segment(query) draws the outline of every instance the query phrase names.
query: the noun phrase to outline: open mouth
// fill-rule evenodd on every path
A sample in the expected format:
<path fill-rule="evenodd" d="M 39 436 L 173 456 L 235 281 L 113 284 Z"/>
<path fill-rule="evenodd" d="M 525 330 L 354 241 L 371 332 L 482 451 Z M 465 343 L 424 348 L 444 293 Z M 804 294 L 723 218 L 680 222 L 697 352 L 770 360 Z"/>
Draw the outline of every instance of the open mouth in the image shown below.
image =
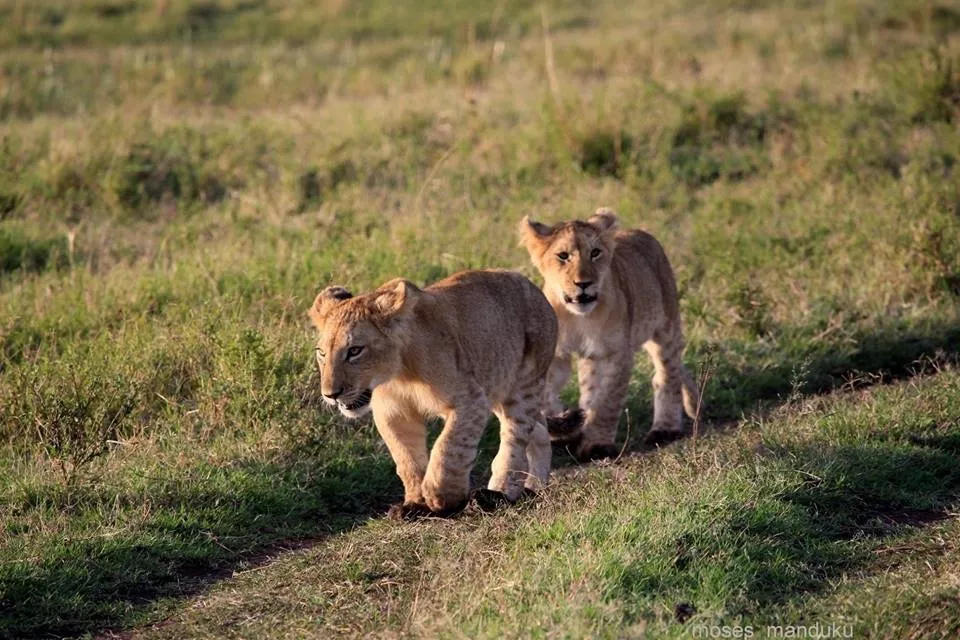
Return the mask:
<path fill-rule="evenodd" d="M 596 295 L 582 294 L 577 295 L 575 298 L 564 294 L 564 301 L 568 304 L 572 304 L 575 302 L 581 305 L 587 305 L 596 301 L 597 297 Z"/>
<path fill-rule="evenodd" d="M 372 396 L 372 391 L 368 389 L 361 393 L 349 404 L 345 404 L 341 403 L 341 406 L 348 411 L 355 411 L 364 407 L 370 403 Z"/>

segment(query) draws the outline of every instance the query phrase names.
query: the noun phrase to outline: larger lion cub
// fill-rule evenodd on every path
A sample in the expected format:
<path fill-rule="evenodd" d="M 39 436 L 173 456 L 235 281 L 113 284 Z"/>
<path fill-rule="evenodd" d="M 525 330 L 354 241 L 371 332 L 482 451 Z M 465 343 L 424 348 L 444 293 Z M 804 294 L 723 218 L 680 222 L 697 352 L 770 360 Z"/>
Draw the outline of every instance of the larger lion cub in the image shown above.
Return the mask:
<path fill-rule="evenodd" d="M 372 410 L 374 421 L 390 452 L 405 490 L 404 504 L 391 511 L 395 517 L 426 511 L 451 513 L 467 501 L 471 474 L 480 438 L 492 410 L 500 420 L 500 448 L 494 460 L 488 488 L 513 501 L 527 488 L 536 489 L 548 480 L 551 459 L 550 441 L 541 410 L 545 379 L 555 351 L 558 329 L 556 316 L 539 288 L 518 273 L 491 270 L 461 272 L 421 290 L 402 278 L 391 281 L 372 292 L 354 297 L 342 287 L 330 287 L 319 293 L 309 313 L 318 333 L 316 348 L 323 398 L 347 417 L 356 418 Z M 425 418 L 439 415 L 446 422 L 428 458 Z"/>
<path fill-rule="evenodd" d="M 684 345 L 674 273 L 659 241 L 642 230 L 618 230 L 617 214 L 603 207 L 586 221 L 576 220 L 549 226 L 523 218 L 520 231 L 523 244 L 546 281 L 543 289 L 559 319 L 560 333 L 556 358 L 550 372 L 546 397 L 547 411 L 555 416 L 563 410 L 558 396 L 571 372 L 570 356 L 577 356 L 583 426 L 575 435 L 579 440 L 575 454 L 583 459 L 609 455 L 614 443 L 619 418 L 625 402 L 636 351 L 642 346 L 654 361 L 654 419 L 646 442 L 655 444 L 671 440 L 682 434 L 681 407 L 693 418 L 699 401 L 697 386 L 680 360 Z M 565 414 L 579 427 L 577 411 Z M 550 421 L 562 426 L 563 418 Z"/>

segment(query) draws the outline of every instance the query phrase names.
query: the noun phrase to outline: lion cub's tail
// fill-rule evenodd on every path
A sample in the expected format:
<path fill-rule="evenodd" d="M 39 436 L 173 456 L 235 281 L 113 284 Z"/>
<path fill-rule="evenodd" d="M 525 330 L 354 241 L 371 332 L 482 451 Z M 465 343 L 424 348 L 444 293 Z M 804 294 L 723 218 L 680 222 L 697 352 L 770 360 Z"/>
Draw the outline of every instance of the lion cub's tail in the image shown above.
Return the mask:
<path fill-rule="evenodd" d="M 579 408 L 573 408 L 565 411 L 558 415 L 546 417 L 546 425 L 552 442 L 559 443 L 572 443 L 578 441 L 582 434 L 582 429 L 585 418 L 583 410 Z"/>

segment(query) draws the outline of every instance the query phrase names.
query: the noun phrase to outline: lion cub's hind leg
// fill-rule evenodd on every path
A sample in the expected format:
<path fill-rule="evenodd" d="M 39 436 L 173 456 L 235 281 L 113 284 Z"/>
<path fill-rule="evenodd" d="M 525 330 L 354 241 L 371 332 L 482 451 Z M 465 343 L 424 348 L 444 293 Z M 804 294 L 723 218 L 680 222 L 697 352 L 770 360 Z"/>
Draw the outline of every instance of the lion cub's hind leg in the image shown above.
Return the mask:
<path fill-rule="evenodd" d="M 566 384 L 572 372 L 571 363 L 571 357 L 569 355 L 561 357 L 555 357 L 548 371 L 546 383 L 544 386 L 543 399 L 544 411 L 550 416 L 556 416 L 564 412 L 565 408 L 560 398 L 560 394 L 563 388 Z"/>
<path fill-rule="evenodd" d="M 466 392 L 456 401 L 454 410 L 446 416 L 443 429 L 433 446 L 421 488 L 425 502 L 431 510 L 437 513 L 448 513 L 461 509 L 466 503 L 469 496 L 470 476 L 476 457 L 480 439 L 490 413 L 489 402 L 481 389 L 475 388 Z"/>
<path fill-rule="evenodd" d="M 674 334 L 657 334 L 643 345 L 650 356 L 654 366 L 655 372 L 653 379 L 654 399 L 654 410 L 653 425 L 645 440 L 646 444 L 653 445 L 663 444 L 683 437 L 682 417 L 683 407 L 682 393 L 685 370 L 682 361 L 683 340 Z"/>
<path fill-rule="evenodd" d="M 528 463 L 526 449 L 531 436 L 534 424 L 514 399 L 510 399 L 494 410 L 500 424 L 499 434 L 500 438 L 499 449 L 491 465 L 492 474 L 487 486 L 488 490 L 502 494 L 510 501 L 516 500 L 522 491 L 528 470 Z"/>
<path fill-rule="evenodd" d="M 525 488 L 533 492 L 538 492 L 544 488 L 548 480 L 551 467 L 552 449 L 550 435 L 545 425 L 544 418 L 539 408 L 534 408 L 531 418 L 535 423 L 527 447 L 527 456 L 529 473 L 525 481 Z"/>
<path fill-rule="evenodd" d="M 492 464 L 492 475 L 488 485 L 488 490 L 503 493 L 510 502 L 518 499 L 525 488 L 537 492 L 545 485 L 549 475 L 552 452 L 549 435 L 546 428 L 542 408 L 551 353 L 546 353 L 539 357 L 533 354 L 527 354 L 518 373 L 516 382 L 508 397 L 494 410 L 500 422 L 500 448 Z"/>
<path fill-rule="evenodd" d="M 552 454 L 549 435 L 546 430 L 539 405 L 539 399 L 542 393 L 542 383 L 527 388 L 494 410 L 500 422 L 500 448 L 492 464 L 492 475 L 487 488 L 505 495 L 511 502 L 519 498 L 525 488 L 538 492 L 546 483 L 549 475 Z"/>

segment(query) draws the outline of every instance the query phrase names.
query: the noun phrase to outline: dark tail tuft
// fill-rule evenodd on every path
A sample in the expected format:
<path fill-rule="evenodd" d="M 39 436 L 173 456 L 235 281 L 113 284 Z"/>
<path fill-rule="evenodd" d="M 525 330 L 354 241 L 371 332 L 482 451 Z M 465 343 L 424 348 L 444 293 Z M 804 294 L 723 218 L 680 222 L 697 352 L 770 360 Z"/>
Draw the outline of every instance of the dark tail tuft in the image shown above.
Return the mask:
<path fill-rule="evenodd" d="M 644 440 L 644 445 L 648 447 L 658 447 L 663 446 L 680 439 L 684 438 L 686 434 L 682 431 L 660 430 L 651 430 L 646 436 Z"/>
<path fill-rule="evenodd" d="M 552 441 L 557 442 L 561 442 L 572 441 L 578 439 L 584 422 L 585 417 L 583 411 L 578 408 L 567 410 L 554 416 L 550 416 L 546 418 L 546 425 Z"/>

